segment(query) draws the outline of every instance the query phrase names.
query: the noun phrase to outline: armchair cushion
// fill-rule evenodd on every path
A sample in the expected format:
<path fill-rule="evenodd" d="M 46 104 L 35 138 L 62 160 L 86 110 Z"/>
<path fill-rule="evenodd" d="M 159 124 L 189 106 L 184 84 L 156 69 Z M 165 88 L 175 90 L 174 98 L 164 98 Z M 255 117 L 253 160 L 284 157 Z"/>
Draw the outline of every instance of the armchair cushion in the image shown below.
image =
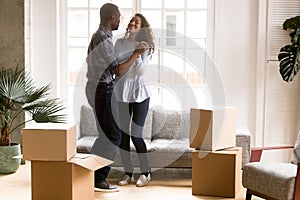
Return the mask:
<path fill-rule="evenodd" d="M 243 170 L 243 174 L 242 183 L 245 188 L 252 190 L 276 199 L 280 199 L 284 200 L 289 199 L 293 200 L 294 189 L 295 183 L 295 179 L 297 172 L 297 165 L 289 163 L 264 162 L 263 162 L 256 162 L 252 163 L 249 163 L 244 166 Z"/>

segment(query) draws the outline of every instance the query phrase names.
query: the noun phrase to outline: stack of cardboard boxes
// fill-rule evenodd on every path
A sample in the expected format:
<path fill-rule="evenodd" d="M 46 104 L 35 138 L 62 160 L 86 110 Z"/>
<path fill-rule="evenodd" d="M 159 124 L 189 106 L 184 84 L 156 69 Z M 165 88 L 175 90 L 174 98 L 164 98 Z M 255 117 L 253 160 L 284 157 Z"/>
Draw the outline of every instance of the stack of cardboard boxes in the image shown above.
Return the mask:
<path fill-rule="evenodd" d="M 23 159 L 31 161 L 31 175 L 32 197 L 33 200 L 83 200 L 90 200 L 94 199 L 94 170 L 103 167 L 112 163 L 112 161 L 90 154 L 76 154 L 76 126 L 67 124 L 35 124 L 22 129 L 23 153 Z"/>
<path fill-rule="evenodd" d="M 241 184 L 241 173 L 242 151 L 241 147 L 235 147 L 236 123 L 236 109 L 233 107 L 226 107 L 216 106 L 212 108 L 202 109 L 191 109 L 190 116 L 190 147 L 195 148 L 195 149 L 192 153 L 192 195 L 203 195 L 235 198 L 240 190 Z"/>

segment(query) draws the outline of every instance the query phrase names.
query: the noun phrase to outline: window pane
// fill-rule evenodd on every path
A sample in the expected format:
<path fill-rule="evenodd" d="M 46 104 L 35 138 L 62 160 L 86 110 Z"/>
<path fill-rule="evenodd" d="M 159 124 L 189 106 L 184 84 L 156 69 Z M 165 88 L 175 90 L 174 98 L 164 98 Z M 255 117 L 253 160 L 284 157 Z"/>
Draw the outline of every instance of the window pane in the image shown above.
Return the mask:
<path fill-rule="evenodd" d="M 166 18 L 166 36 L 169 37 L 176 37 L 176 15 L 167 15 Z"/>
<path fill-rule="evenodd" d="M 185 59 L 187 59 L 187 61 L 191 63 L 190 68 L 191 66 L 190 70 L 189 68 L 186 69 L 189 69 L 188 72 L 195 72 L 191 69 L 193 69 L 202 74 L 203 73 L 205 72 L 206 61 L 208 61 L 205 59 L 210 59 L 206 56 L 207 54 L 203 50 L 199 48 L 200 49 L 188 49 L 186 50 L 186 54 Z"/>
<path fill-rule="evenodd" d="M 192 105 L 192 107 L 203 107 L 211 105 L 211 99 L 210 94 L 207 90 L 206 86 L 205 85 L 201 85 L 201 86 L 192 87 L 193 92 L 197 105 Z M 187 96 L 185 96 L 185 102 L 190 103 L 195 103 L 193 102 L 189 102 L 191 101 L 191 97 Z"/>
<path fill-rule="evenodd" d="M 87 7 L 88 5 L 88 0 L 68 0 L 68 7 Z"/>
<path fill-rule="evenodd" d="M 150 25 L 152 28 L 156 28 L 161 29 L 162 27 L 162 15 L 160 10 L 142 10 L 141 12 L 146 18 L 150 24 Z"/>
<path fill-rule="evenodd" d="M 131 8 L 133 7 L 133 3 L 132 0 L 112 0 L 112 4 L 113 3 L 119 7 L 120 9 L 123 8 Z"/>
<path fill-rule="evenodd" d="M 171 0 L 164 0 L 164 7 L 167 8 L 184 8 L 184 0 L 175 0 L 177 1 Z"/>
<path fill-rule="evenodd" d="M 161 8 L 162 6 L 162 0 L 141 0 L 141 8 Z"/>
<path fill-rule="evenodd" d="M 100 19 L 99 11 L 95 9 L 91 10 L 90 11 L 90 22 L 89 27 L 90 25 L 89 29 L 90 27 L 90 37 L 91 37 L 93 33 L 97 31 L 98 27 L 99 27 Z"/>
<path fill-rule="evenodd" d="M 168 34 L 168 29 L 170 31 L 169 32 L 180 33 L 179 35 L 177 34 L 176 33 L 176 37 L 182 37 L 184 34 L 184 13 L 183 11 L 180 11 L 176 12 L 165 12 L 165 23 L 163 29 L 164 27 L 165 31 L 166 29 Z M 171 30 L 169 29 L 167 28 L 172 28 Z M 168 37 L 168 35 L 165 36 Z M 195 23 L 194 26 L 195 28 Z"/>
<path fill-rule="evenodd" d="M 192 8 L 196 9 L 194 8 L 206 9 L 207 7 L 207 0 L 187 0 L 187 8 Z"/>
<path fill-rule="evenodd" d="M 68 84 L 77 85 L 85 85 L 86 81 L 87 81 L 86 76 L 86 72 L 82 71 L 81 71 L 72 70 L 68 71 Z M 84 94 L 83 92 L 82 94 Z"/>
<path fill-rule="evenodd" d="M 110 3 L 112 1 L 108 0 L 90 0 L 90 7 L 101 9 L 99 8 L 106 3 Z"/>
<path fill-rule="evenodd" d="M 205 50 L 206 48 L 206 39 L 200 39 L 186 38 L 186 46 L 189 48 L 200 48 Z"/>
<path fill-rule="evenodd" d="M 158 83 L 160 78 L 159 75 L 159 68 L 160 68 L 157 63 L 159 63 L 154 61 L 152 63 L 152 59 L 150 63 L 149 61 L 149 65 L 147 65 L 145 69 L 146 69 L 146 73 L 145 73 L 144 77 L 147 83 L 151 85 L 156 84 Z M 154 54 L 153 57 L 156 57 Z"/>
<path fill-rule="evenodd" d="M 86 47 L 88 43 L 88 38 L 86 37 L 84 38 L 68 38 L 68 46 L 77 46 Z"/>
<path fill-rule="evenodd" d="M 178 90 L 178 88 L 161 88 L 161 94 L 163 98 L 162 99 L 162 104 L 159 104 L 166 110 L 181 110 L 182 106 L 181 103 L 182 103 L 180 99 L 182 98 L 182 90 Z"/>
<path fill-rule="evenodd" d="M 164 39 L 163 48 L 171 49 L 182 48 L 184 47 L 184 39 L 182 38 L 178 38 L 179 37 L 178 35 L 180 34 L 177 34 L 177 38 L 174 37 L 168 37 Z M 181 37 L 183 37 L 182 35 Z"/>
<path fill-rule="evenodd" d="M 190 11 L 188 12 L 187 13 L 187 21 L 186 19 L 187 25 L 186 23 L 187 31 L 187 37 L 194 38 L 206 38 L 207 26 L 207 12 L 205 11 Z M 197 26 L 195 26 L 195 19 L 197 22 Z"/>
<path fill-rule="evenodd" d="M 182 73 L 184 72 L 184 63 L 182 50 L 178 50 L 177 52 L 173 51 L 162 52 L 161 54 L 162 58 L 162 65 L 171 69 L 175 71 L 175 72 Z"/>
<path fill-rule="evenodd" d="M 68 71 L 80 71 L 80 70 L 84 65 L 87 53 L 87 49 L 85 48 L 69 48 L 68 53 Z"/>
<path fill-rule="evenodd" d="M 201 71 L 195 66 L 189 63 L 187 63 L 186 66 L 186 78 L 187 82 L 191 85 L 200 85 L 204 84 L 204 73 L 203 71 L 199 72 Z"/>
<path fill-rule="evenodd" d="M 179 64 L 180 65 L 172 65 L 174 66 L 168 65 L 166 66 L 162 65 L 161 70 L 161 82 L 166 85 L 171 86 L 176 86 L 184 84 L 184 75 L 182 72 L 178 72 L 173 69 L 177 69 L 178 71 L 183 70 L 183 66 Z"/>
<path fill-rule="evenodd" d="M 152 95 L 151 96 L 150 101 L 149 108 L 151 108 L 158 105 L 161 105 L 161 100 L 160 91 L 161 91 L 160 87 L 157 86 L 159 85 L 152 85 L 150 86 Z"/>
<path fill-rule="evenodd" d="M 88 12 L 86 11 L 69 11 L 68 16 L 68 37 L 87 37 L 88 35 Z"/>

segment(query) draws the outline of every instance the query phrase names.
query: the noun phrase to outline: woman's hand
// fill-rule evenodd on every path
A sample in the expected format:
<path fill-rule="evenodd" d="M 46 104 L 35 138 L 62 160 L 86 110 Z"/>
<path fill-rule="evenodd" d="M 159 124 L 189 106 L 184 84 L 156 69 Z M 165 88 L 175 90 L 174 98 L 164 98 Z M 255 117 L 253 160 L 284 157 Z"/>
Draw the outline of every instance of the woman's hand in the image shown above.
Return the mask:
<path fill-rule="evenodd" d="M 143 42 L 138 42 L 136 43 L 136 47 L 134 53 L 137 53 L 138 55 L 138 56 L 145 52 L 149 46 L 146 42 L 142 41 Z"/>

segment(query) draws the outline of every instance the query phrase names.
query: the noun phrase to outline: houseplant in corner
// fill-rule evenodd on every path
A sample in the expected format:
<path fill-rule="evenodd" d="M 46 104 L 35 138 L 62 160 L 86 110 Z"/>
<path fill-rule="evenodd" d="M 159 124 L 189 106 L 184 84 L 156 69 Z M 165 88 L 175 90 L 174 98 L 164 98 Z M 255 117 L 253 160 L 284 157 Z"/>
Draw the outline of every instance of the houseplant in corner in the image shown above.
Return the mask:
<path fill-rule="evenodd" d="M 59 123 L 63 123 L 65 120 L 65 115 L 61 114 L 56 114 L 64 109 L 62 103 L 58 101 L 58 99 L 49 97 L 50 84 L 42 87 L 35 87 L 32 77 L 24 69 L 12 68 L 7 69 L 2 67 L 0 70 L 0 174 L 14 173 L 18 168 L 20 164 L 20 159 L 13 158 L 20 154 L 20 144 L 12 143 L 11 138 L 12 133 L 25 125 L 26 122 L 32 121 L 46 123 L 46 122 Z M 28 115 L 27 121 L 23 120 L 17 120 L 19 116 L 24 114 L 25 111 Z"/>
<path fill-rule="evenodd" d="M 284 81 L 288 82 L 292 81 L 295 76 L 299 70 L 300 66 L 300 16 L 296 16 L 285 20 L 283 24 L 283 29 L 286 30 L 290 30 L 291 43 L 286 45 L 280 49 L 280 53 L 278 55 L 278 59 L 280 62 L 280 73 Z"/>

